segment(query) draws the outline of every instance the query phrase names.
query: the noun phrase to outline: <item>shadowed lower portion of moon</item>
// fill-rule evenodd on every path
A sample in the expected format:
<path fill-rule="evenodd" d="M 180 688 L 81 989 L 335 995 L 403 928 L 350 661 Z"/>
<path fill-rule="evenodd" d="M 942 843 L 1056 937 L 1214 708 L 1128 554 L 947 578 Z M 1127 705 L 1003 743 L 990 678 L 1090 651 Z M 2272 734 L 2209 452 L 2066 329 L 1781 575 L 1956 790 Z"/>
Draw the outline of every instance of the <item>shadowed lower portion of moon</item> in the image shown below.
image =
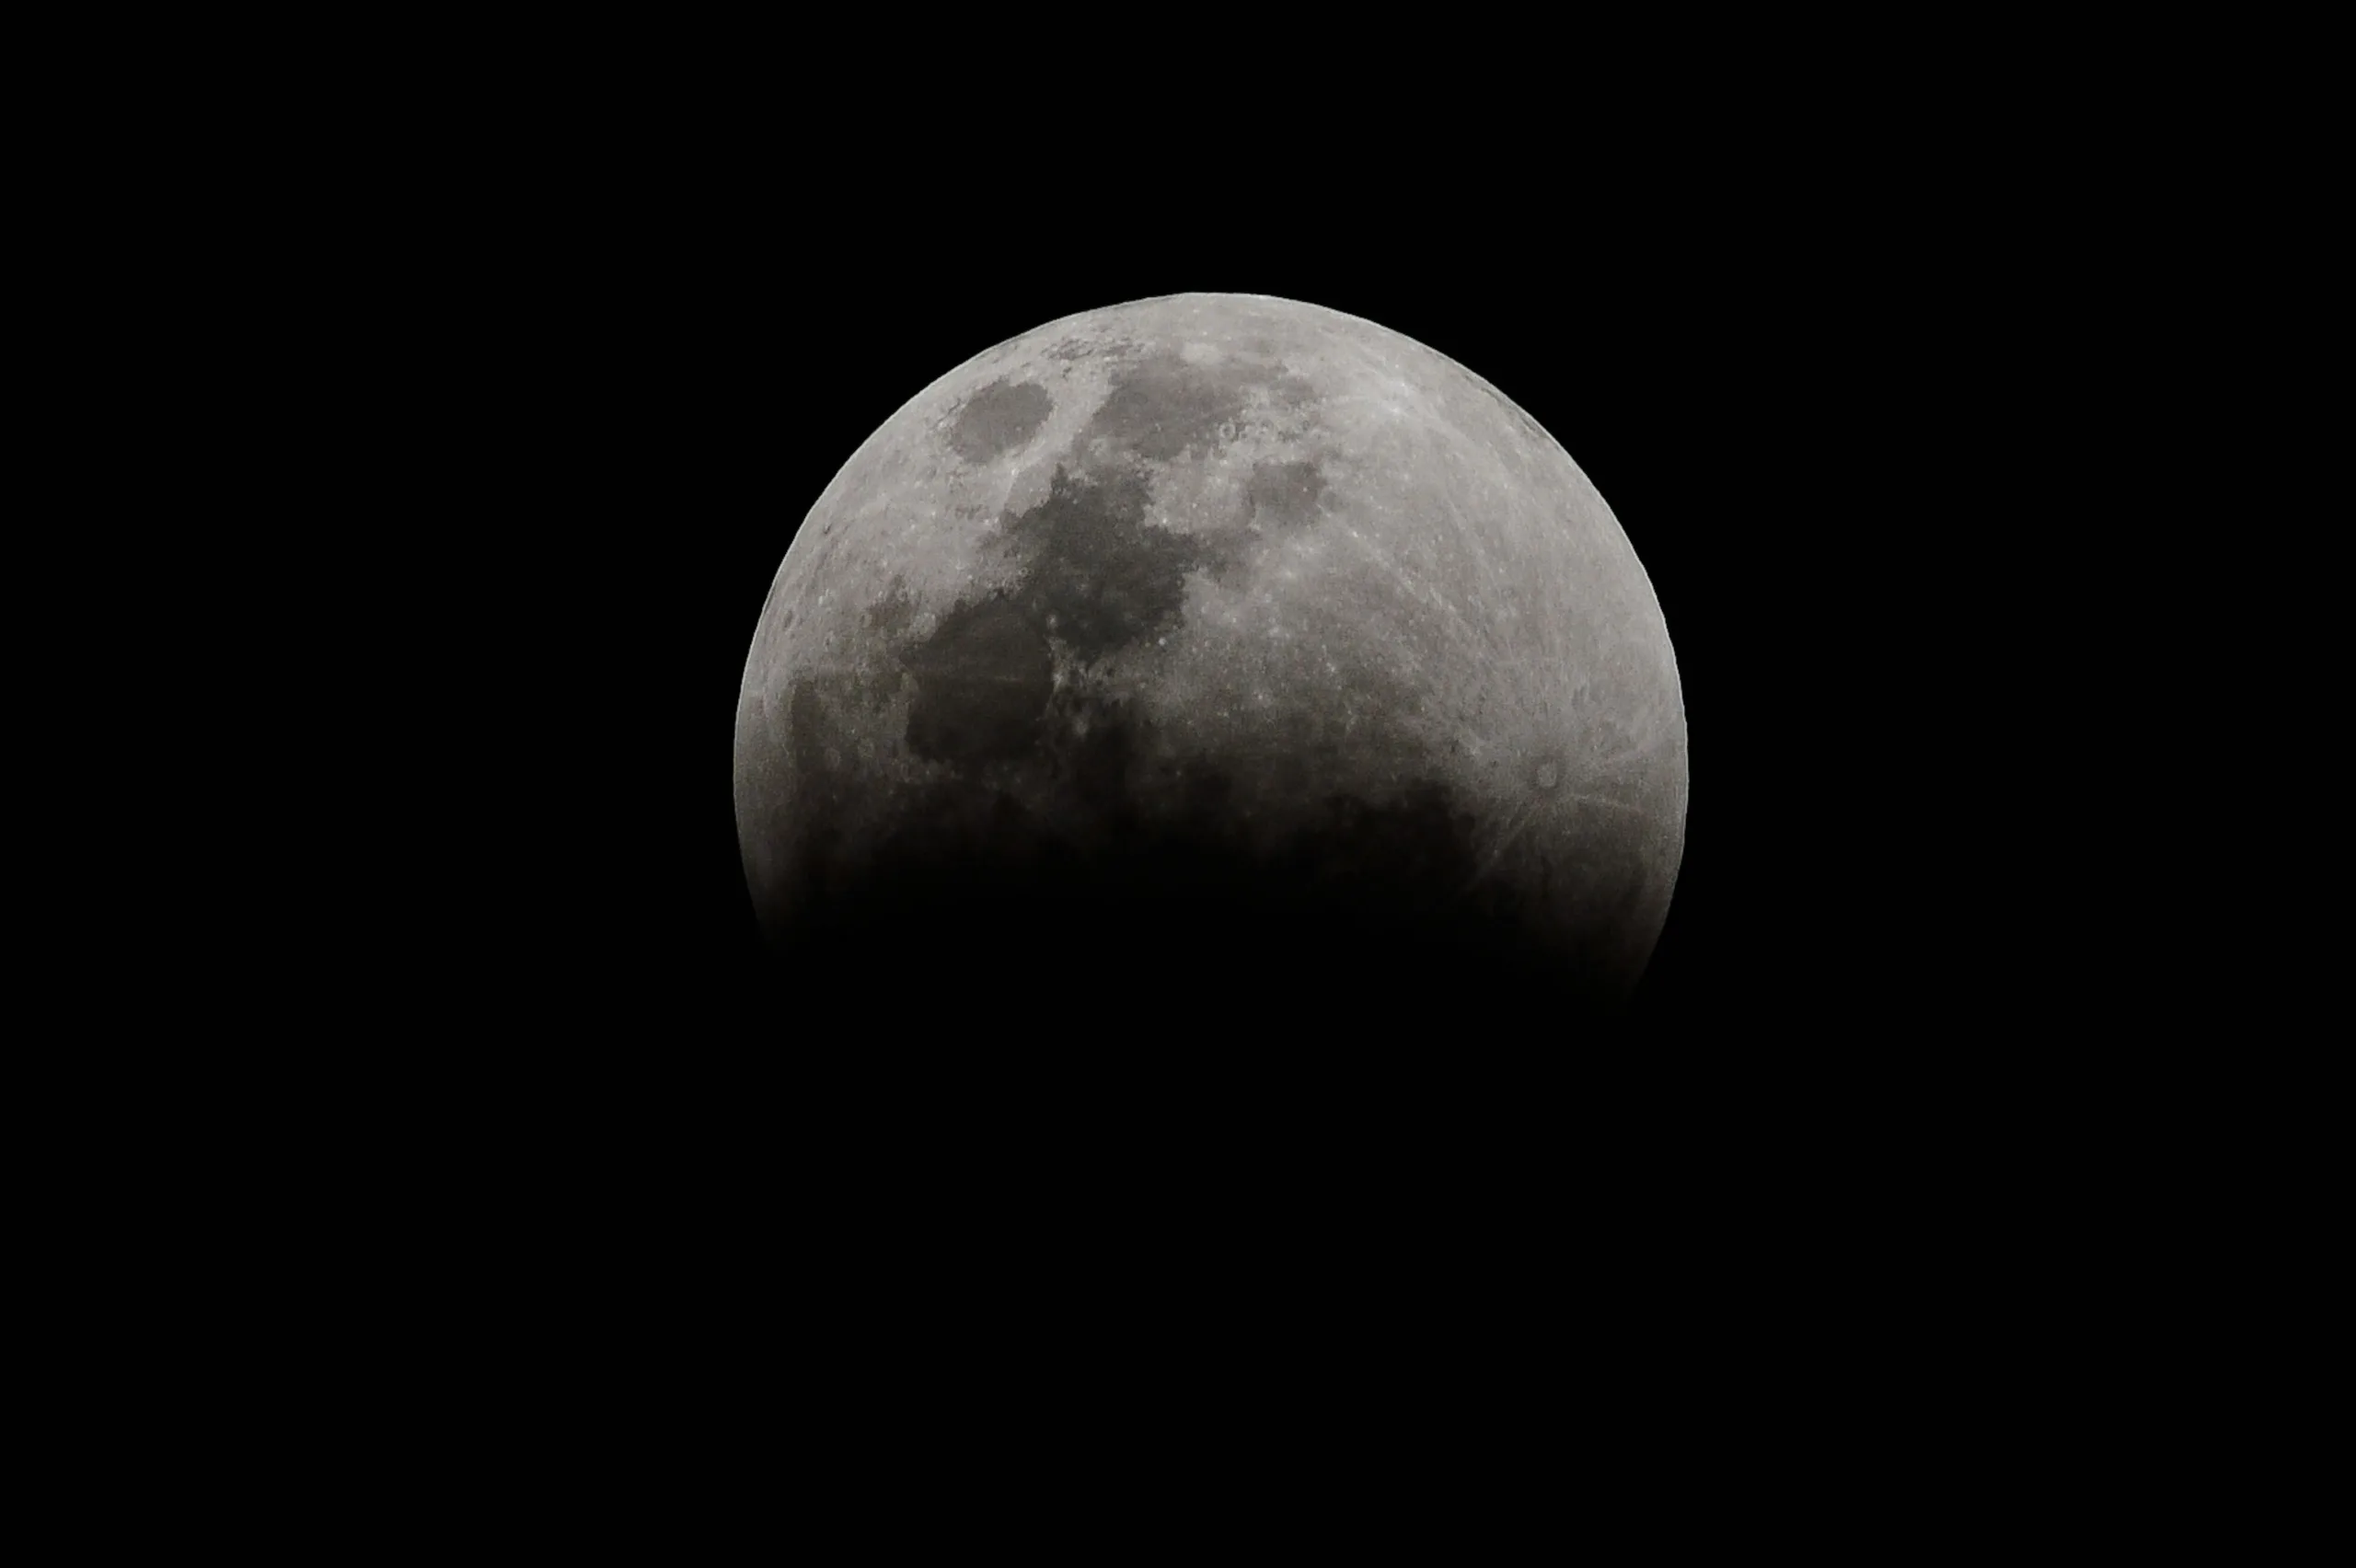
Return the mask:
<path fill-rule="evenodd" d="M 844 467 L 797 534 L 764 608 L 746 669 L 735 732 L 735 802 L 748 882 L 765 934 L 803 984 L 878 976 L 983 1023 L 994 1009 L 1071 996 L 1251 1000 L 1297 1022 L 1373 1018 L 1413 995 L 1440 1009 L 1511 996 L 1516 1009 L 1602 1018 L 1626 1000 L 1660 932 L 1683 844 L 1686 731 L 1673 656 L 1657 605 L 1617 522 L 1561 446 L 1487 384 L 1428 349 L 1358 318 L 1261 296 L 1179 295 L 1057 321 L 962 365 L 902 408 Z"/>

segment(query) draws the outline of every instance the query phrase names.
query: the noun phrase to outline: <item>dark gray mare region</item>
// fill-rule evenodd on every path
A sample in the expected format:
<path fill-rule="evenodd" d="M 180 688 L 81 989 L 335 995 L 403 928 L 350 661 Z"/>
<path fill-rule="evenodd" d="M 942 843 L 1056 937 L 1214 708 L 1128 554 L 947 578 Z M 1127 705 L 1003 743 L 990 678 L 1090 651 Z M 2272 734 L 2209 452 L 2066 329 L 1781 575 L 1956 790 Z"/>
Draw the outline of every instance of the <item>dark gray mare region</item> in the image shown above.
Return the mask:
<path fill-rule="evenodd" d="M 947 442 L 959 456 L 971 463 L 992 460 L 1028 443 L 1044 427 L 1053 409 L 1053 399 L 1045 388 L 1034 384 L 1009 384 L 1000 380 L 984 386 L 968 400 L 949 430 Z"/>

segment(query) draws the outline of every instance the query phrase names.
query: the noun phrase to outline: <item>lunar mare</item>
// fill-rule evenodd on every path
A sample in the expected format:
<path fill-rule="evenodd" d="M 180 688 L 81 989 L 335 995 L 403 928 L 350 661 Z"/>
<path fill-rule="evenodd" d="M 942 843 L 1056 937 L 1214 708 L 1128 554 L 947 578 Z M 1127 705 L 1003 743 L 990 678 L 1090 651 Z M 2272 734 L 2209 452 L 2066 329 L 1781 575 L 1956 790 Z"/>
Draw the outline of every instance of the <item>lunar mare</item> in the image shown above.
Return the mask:
<path fill-rule="evenodd" d="M 1596 997 L 1624 997 L 1641 974 L 1665 921 L 1683 847 L 1687 732 L 1674 654 L 1657 602 L 1621 526 L 1568 454 L 1500 392 L 1441 354 L 1367 320 L 1266 296 L 1194 294 L 1143 301 L 1057 320 L 979 355 L 924 389 L 872 434 L 822 493 L 786 554 L 753 636 L 736 716 L 733 790 L 746 876 L 765 933 L 785 947 L 831 932 L 875 938 L 918 901 L 959 911 L 933 935 L 952 944 L 1028 922 L 1117 942 L 1121 922 L 1184 906 L 1241 943 L 1331 925 L 1523 959 Z"/>

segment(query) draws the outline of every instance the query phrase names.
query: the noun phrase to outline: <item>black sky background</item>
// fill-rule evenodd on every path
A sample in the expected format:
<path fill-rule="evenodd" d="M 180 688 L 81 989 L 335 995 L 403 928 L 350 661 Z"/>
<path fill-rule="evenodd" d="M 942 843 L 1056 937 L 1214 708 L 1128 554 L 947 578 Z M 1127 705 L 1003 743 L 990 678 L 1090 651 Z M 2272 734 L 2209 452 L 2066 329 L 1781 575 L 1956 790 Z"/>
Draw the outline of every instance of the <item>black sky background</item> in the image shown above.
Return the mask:
<path fill-rule="evenodd" d="M 733 709 L 757 612 L 802 518 L 849 455 L 909 398 L 972 355 L 1062 316 L 1157 294 L 1207 289 L 1289 296 L 1363 317 L 1451 356 L 1532 413 L 1600 487 L 1652 581 L 1676 649 L 1691 735 L 1691 808 L 1675 898 L 1625 1039 L 1607 1051 L 1557 1039 L 1545 1017 L 1423 1018 L 1375 1097 L 1396 1111 L 1427 1090 L 1461 1108 L 1458 1129 L 1621 1106 L 1620 1140 L 1681 1124 L 1753 1148 L 1770 1127 L 1896 1095 L 1918 1111 L 1998 1069 L 1942 1044 L 1958 1020 L 2016 1006 L 2036 978 L 2003 958 L 2036 914 L 1981 915 L 1981 887 L 2014 872 L 1985 853 L 1958 786 L 2001 764 L 1953 696 L 1942 613 L 1981 538 L 1955 527 L 1984 498 L 1959 449 L 1985 433 L 1985 299 L 1968 289 L 1983 242 L 1920 199 L 1936 175 L 1857 136 L 1688 139 L 1630 122 L 1605 135 L 1527 122 L 1485 142 L 1328 140 L 1311 179 L 1309 127 L 1277 131 L 1270 156 L 1079 135 L 1042 167 L 1016 158 L 983 117 L 946 114 L 914 141 L 858 135 L 808 106 L 668 89 L 499 140 L 437 191 L 432 228 L 389 234 L 407 286 L 379 302 L 387 353 L 433 373 L 438 391 L 409 415 L 420 478 L 410 548 L 451 567 L 465 692 L 432 767 L 472 823 L 431 986 L 502 1043 L 470 1060 L 502 1105 L 550 1095 L 570 1121 L 651 1150 L 766 1146 L 780 1124 L 954 1123 L 976 1099 L 1109 1130 L 1164 1101 L 1242 1114 L 1253 1107 L 1251 999 L 1173 976 L 1164 993 L 1043 965 L 967 1008 L 928 993 L 923 955 L 877 954 L 871 968 L 784 998 L 764 988 L 730 797 Z M 1209 1067 L 1182 1093 L 1125 1049 L 1147 1020 L 1169 1032 L 1177 1001 L 1199 1018 Z M 1318 1041 L 1312 1082 L 1332 1088 L 1345 1039 Z"/>
<path fill-rule="evenodd" d="M 352 444 L 321 502 L 360 493 L 373 559 L 313 590 L 408 725 L 352 725 L 371 795 L 318 836 L 314 898 L 293 912 L 359 960 L 322 1017 L 363 1016 L 301 1112 L 323 1147 L 386 1124 L 361 1158 L 448 1296 L 424 1296 L 483 1366 L 537 1365 L 555 1411 L 689 1410 L 632 1440 L 712 1444 L 719 1485 L 758 1485 L 806 1390 L 840 1385 L 821 1446 L 846 1454 L 905 1408 L 1015 1409 L 1028 1365 L 1007 1344 L 1112 1345 L 1138 1388 L 1184 1386 L 1228 1353 L 1317 1371 L 1345 1411 L 1403 1393 L 1377 1332 L 1431 1352 L 1445 1378 L 1554 1391 L 1623 1378 L 1658 1421 L 1682 1421 L 1671 1382 L 1750 1410 L 1746 1446 L 1815 1396 L 1793 1343 L 1908 1335 L 1914 1301 L 1972 1302 L 1948 1259 L 2050 1094 L 2038 952 L 2068 928 L 2083 890 L 2003 832 L 2026 801 L 2065 822 L 2101 802 L 2040 792 L 2035 721 L 2076 694 L 2020 676 L 2023 612 L 1979 586 L 2032 551 L 2035 372 L 1995 325 L 2033 234 L 1984 223 L 1933 134 L 1877 135 L 1871 104 L 1819 116 L 1774 93 L 1584 107 L 1552 79 L 1502 93 L 1466 75 L 1445 101 L 1337 70 L 1312 113 L 1284 89 L 1214 72 L 1186 92 L 1095 73 L 1043 99 L 969 83 L 913 119 L 873 65 L 807 45 L 731 63 L 699 44 L 680 69 L 637 62 L 624 39 L 595 73 L 503 60 L 485 94 L 512 121 L 449 130 L 441 97 L 402 103 L 379 171 L 337 170 L 357 221 L 301 253 L 329 285 L 306 352 L 369 395 L 311 410 Z M 1184 974 L 1157 986 L 1041 966 L 975 998 L 932 995 L 923 953 L 891 954 L 787 997 L 763 986 L 730 797 L 733 711 L 756 617 L 801 519 L 859 444 L 929 383 L 994 344 L 1074 312 L 1195 289 L 1277 294 L 1361 316 L 1452 357 L 1531 413 L 1600 489 L 1651 579 L 1676 649 L 1690 732 L 1691 805 L 1676 894 L 1629 1032 L 1609 1042 L 1560 1035 L 1542 1014 L 1426 1013 L 1382 1053 L 1268 1032 L 1248 997 Z M 1940 1340 L 1942 1363 L 1971 1377 L 1978 1350 Z"/>

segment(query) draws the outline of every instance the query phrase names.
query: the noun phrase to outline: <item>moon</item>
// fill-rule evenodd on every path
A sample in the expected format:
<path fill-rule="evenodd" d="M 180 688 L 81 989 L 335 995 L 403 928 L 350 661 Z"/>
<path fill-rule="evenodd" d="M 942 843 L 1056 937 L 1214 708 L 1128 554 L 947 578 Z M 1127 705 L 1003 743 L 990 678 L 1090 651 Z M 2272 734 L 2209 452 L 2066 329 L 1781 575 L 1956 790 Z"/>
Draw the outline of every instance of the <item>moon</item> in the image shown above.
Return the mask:
<path fill-rule="evenodd" d="M 1654 590 L 1611 508 L 1562 446 L 1497 389 L 1442 354 L 1372 322 L 1289 299 L 1205 293 L 1145 300 L 1064 317 L 989 350 L 943 375 L 889 418 L 844 465 L 791 540 L 755 629 L 735 714 L 733 799 L 745 876 L 764 936 L 784 954 L 855 956 L 1017 990 L 1078 963 L 1183 989 L 1237 976 L 1358 987 L 1426 965 L 1532 979 L 1565 1005 L 1624 1003 L 1660 937 L 1681 859 L 1688 793 L 1687 729 L 1675 656 Z"/>

